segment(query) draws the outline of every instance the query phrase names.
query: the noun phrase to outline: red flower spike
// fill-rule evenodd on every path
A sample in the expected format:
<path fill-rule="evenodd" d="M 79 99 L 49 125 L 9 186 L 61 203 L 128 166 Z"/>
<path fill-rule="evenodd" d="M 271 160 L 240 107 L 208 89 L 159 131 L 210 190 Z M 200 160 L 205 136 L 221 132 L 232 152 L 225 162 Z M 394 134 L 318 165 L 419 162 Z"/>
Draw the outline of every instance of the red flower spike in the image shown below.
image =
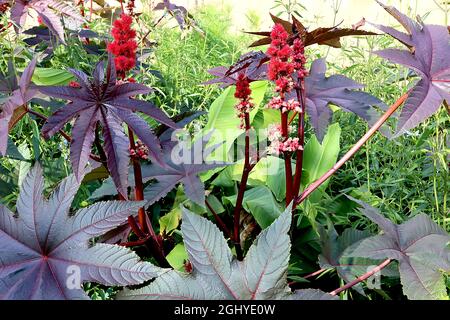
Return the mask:
<path fill-rule="evenodd" d="M 276 91 L 279 92 L 282 97 L 286 94 L 292 91 L 294 86 L 293 73 L 297 72 L 298 77 L 303 78 L 309 74 L 305 68 L 306 61 L 305 52 L 305 47 L 303 41 L 299 38 L 294 40 L 292 47 L 289 44 L 289 34 L 281 24 L 275 24 L 271 33 L 271 37 L 272 41 L 270 46 L 267 51 L 267 54 L 270 58 L 268 74 L 268 78 L 276 83 Z"/>
<path fill-rule="evenodd" d="M 75 81 L 71 81 L 69 84 L 69 86 L 75 88 L 79 88 L 81 87 L 79 83 Z"/>
<path fill-rule="evenodd" d="M 236 85 L 236 91 L 234 96 L 241 101 L 235 106 L 237 111 L 237 115 L 241 120 L 240 129 L 245 127 L 244 121 L 246 113 L 247 114 L 250 112 L 254 105 L 251 101 L 251 95 L 252 91 L 251 91 L 248 78 L 246 77 L 244 73 L 240 73 L 238 77 Z"/>
<path fill-rule="evenodd" d="M 138 46 L 135 40 L 136 35 L 136 31 L 131 28 L 132 18 L 128 15 L 122 14 L 120 18 L 114 21 L 111 33 L 114 39 L 114 41 L 108 45 L 108 51 L 114 55 L 118 77 L 124 79 L 127 72 L 134 68 L 136 64 L 136 51 Z"/>

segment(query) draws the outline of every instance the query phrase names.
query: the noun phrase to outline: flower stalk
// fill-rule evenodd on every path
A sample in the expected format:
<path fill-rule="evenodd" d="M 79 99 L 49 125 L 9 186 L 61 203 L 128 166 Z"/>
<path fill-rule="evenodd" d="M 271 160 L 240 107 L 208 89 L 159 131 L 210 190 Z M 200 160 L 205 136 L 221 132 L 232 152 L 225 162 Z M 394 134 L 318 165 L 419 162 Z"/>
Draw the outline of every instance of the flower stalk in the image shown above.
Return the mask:
<path fill-rule="evenodd" d="M 296 206 L 300 204 L 310 195 L 316 190 L 325 182 L 350 159 L 354 156 L 363 145 L 368 141 L 406 100 L 409 96 L 409 92 L 401 96 L 386 112 L 369 130 L 339 161 L 328 171 L 324 175 L 307 187 L 303 193 L 296 199 L 295 204 Z"/>
<path fill-rule="evenodd" d="M 372 276 L 379 272 L 386 267 L 391 263 L 391 259 L 388 259 L 384 261 L 379 265 L 370 271 L 343 286 L 331 292 L 330 291 L 330 295 L 336 296 L 337 295 L 344 291 L 353 287 L 359 283 L 360 283 L 366 280 Z"/>
<path fill-rule="evenodd" d="M 248 79 L 242 72 L 238 77 L 235 96 L 239 101 L 235 108 L 238 116 L 241 120 L 240 128 L 245 129 L 245 140 L 244 163 L 243 171 L 236 202 L 234 213 L 234 217 L 233 240 L 236 251 L 237 259 L 242 260 L 243 258 L 243 254 L 240 242 L 240 216 L 243 204 L 243 202 L 249 176 L 254 166 L 251 162 L 250 155 L 250 132 L 251 128 L 250 117 L 250 112 L 253 107 L 253 103 L 251 101 L 251 92 Z"/>

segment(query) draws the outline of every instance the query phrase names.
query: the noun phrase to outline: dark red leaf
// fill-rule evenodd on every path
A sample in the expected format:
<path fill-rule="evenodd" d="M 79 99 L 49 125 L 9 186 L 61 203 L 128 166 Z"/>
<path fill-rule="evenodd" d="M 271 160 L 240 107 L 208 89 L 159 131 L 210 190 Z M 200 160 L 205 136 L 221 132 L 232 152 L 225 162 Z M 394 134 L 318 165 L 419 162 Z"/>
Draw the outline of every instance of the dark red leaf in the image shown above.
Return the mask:
<path fill-rule="evenodd" d="M 91 81 L 87 75 L 80 71 L 70 70 L 77 78 L 81 88 L 63 87 L 39 87 L 41 92 L 52 97 L 72 101 L 64 107 L 56 111 L 48 120 L 42 130 L 44 137 L 49 138 L 61 129 L 73 118 L 77 118 L 73 131 L 73 135 L 76 140 L 71 143 L 71 160 L 77 178 L 81 178 L 80 173 L 84 167 L 87 158 L 90 154 L 93 136 L 96 129 L 97 122 L 100 121 L 103 131 L 104 144 L 106 152 L 108 169 L 111 173 L 115 184 L 121 194 L 126 197 L 129 156 L 128 140 L 123 132 L 122 123 L 125 123 L 134 130 L 141 140 L 149 147 L 151 159 L 158 161 L 162 158 L 158 140 L 154 136 L 149 125 L 131 111 L 138 111 L 143 112 L 156 120 L 173 128 L 177 128 L 176 124 L 160 109 L 148 102 L 134 99 L 135 95 L 149 93 L 151 89 L 143 85 L 135 83 L 116 83 L 116 73 L 113 60 L 111 58 L 105 70 L 104 63 L 100 62 L 96 67 Z"/>
<path fill-rule="evenodd" d="M 376 33 L 352 28 L 346 28 L 342 29 L 337 27 L 319 28 L 309 31 L 307 29 L 300 21 L 293 17 L 293 23 L 286 21 L 271 14 L 272 19 L 275 24 L 281 24 L 290 35 L 290 42 L 291 44 L 296 37 L 302 37 L 306 47 L 314 44 L 325 45 L 338 48 L 341 48 L 340 38 L 347 36 L 376 35 Z M 266 32 L 247 32 L 250 34 L 262 36 L 263 38 L 251 44 L 250 47 L 253 47 L 270 44 L 271 40 L 270 31 Z"/>

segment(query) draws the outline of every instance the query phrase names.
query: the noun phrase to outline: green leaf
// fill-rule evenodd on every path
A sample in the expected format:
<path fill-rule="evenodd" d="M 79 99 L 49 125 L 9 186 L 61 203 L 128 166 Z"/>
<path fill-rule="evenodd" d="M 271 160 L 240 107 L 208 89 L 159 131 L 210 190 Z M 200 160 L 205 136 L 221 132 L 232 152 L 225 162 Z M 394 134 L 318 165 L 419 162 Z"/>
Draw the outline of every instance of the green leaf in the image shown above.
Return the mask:
<path fill-rule="evenodd" d="M 49 68 L 36 68 L 32 78 L 32 81 L 37 85 L 47 86 L 62 85 L 67 85 L 69 82 L 74 80 L 73 75 L 67 71 Z"/>
<path fill-rule="evenodd" d="M 5 156 L 13 160 L 24 161 L 28 161 L 29 159 L 29 155 L 28 158 L 26 158 L 24 156 L 19 150 L 12 140 L 10 139 L 8 139 L 6 155 Z M 2 157 L 0 154 L 0 158 Z"/>
<path fill-rule="evenodd" d="M 18 184 L 20 187 L 31 167 L 31 163 L 24 161 L 20 161 L 18 164 L 19 169 L 18 178 Z M 31 152 L 26 143 L 24 143 L 19 146 L 18 150 L 19 154 L 25 158 L 30 158 L 31 156 Z"/>
<path fill-rule="evenodd" d="M 259 186 L 246 191 L 243 202 L 243 208 L 252 214 L 259 225 L 264 229 L 268 227 L 282 212 L 283 210 L 274 197 L 271 191 L 265 186 Z M 224 197 L 224 201 L 228 201 L 230 203 L 235 207 L 237 195 L 228 197 Z"/>
<path fill-rule="evenodd" d="M 214 145 L 223 142 L 225 143 L 220 147 L 210 156 L 208 160 L 215 160 L 228 161 L 228 153 L 234 142 L 243 132 L 243 130 L 239 129 L 240 119 L 236 116 L 235 105 L 237 104 L 237 100 L 234 96 L 235 90 L 235 86 L 226 88 L 224 91 L 212 104 L 209 111 L 209 118 L 204 130 L 206 132 L 214 131 L 208 145 Z M 252 90 L 252 101 L 255 106 L 250 115 L 251 121 L 253 121 L 259 109 L 264 97 L 268 83 L 265 81 L 258 81 L 252 83 L 250 86 Z"/>
<path fill-rule="evenodd" d="M 160 225 L 160 234 L 169 234 L 174 230 L 178 228 L 181 217 L 182 212 L 179 206 L 175 207 L 168 213 L 162 217 L 161 217 L 159 221 Z"/>
<path fill-rule="evenodd" d="M 188 260 L 188 256 L 185 248 L 183 243 L 178 243 L 166 257 L 167 260 L 173 269 L 180 271 L 184 271 L 184 262 Z"/>
<path fill-rule="evenodd" d="M 86 183 L 99 180 L 106 179 L 109 177 L 109 173 L 107 169 L 104 165 L 100 165 L 100 166 L 91 171 L 87 174 L 85 176 L 83 180 L 83 183 Z"/>
<path fill-rule="evenodd" d="M 275 157 L 270 156 L 266 158 L 267 170 L 268 174 L 266 184 L 268 188 L 272 191 L 278 201 L 283 201 L 286 197 L 286 179 L 284 162 L 281 158 Z"/>
<path fill-rule="evenodd" d="M 302 186 L 304 188 L 319 178 L 330 169 L 331 169 L 336 162 L 340 151 L 340 143 L 341 129 L 337 123 L 330 126 L 327 133 L 324 138 L 321 145 L 315 136 L 311 136 L 309 142 L 305 145 L 303 167 L 304 173 L 302 179 Z M 309 196 L 308 200 L 313 203 L 317 203 L 322 197 L 321 192 L 322 194 L 330 181 L 327 181 L 317 190 Z"/>
<path fill-rule="evenodd" d="M 32 138 L 32 143 L 34 154 L 35 159 L 37 162 L 40 158 L 40 133 L 39 128 L 36 122 L 37 121 L 31 121 L 33 133 Z"/>
<path fill-rule="evenodd" d="M 215 213 L 220 214 L 225 212 L 225 209 L 222 204 L 217 198 L 217 197 L 212 194 L 210 194 L 207 198 L 207 200 L 209 204 L 213 209 Z M 207 211 L 209 215 L 212 215 L 212 213 L 207 206 Z"/>
<path fill-rule="evenodd" d="M 232 177 L 233 177 L 233 166 L 227 166 L 217 177 L 217 178 L 212 181 L 211 184 L 217 187 L 228 188 L 232 188 L 235 184 L 235 183 Z"/>

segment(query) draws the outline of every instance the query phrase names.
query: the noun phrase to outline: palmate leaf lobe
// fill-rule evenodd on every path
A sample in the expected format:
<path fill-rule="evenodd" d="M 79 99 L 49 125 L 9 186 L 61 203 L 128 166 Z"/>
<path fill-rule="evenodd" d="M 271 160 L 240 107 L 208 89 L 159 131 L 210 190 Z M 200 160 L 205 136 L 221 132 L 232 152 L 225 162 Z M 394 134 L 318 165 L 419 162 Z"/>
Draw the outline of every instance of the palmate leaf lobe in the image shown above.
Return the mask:
<path fill-rule="evenodd" d="M 36 58 L 34 58 L 25 69 L 18 81 L 17 80 L 13 66 L 11 62 L 5 81 L 0 88 L 0 92 L 8 95 L 4 102 L 0 104 L 0 155 L 5 155 L 8 141 L 8 133 L 27 112 L 27 103 L 38 94 L 38 91 L 31 81 L 36 65 Z"/>
<path fill-rule="evenodd" d="M 103 62 L 98 63 L 94 71 L 92 80 L 83 72 L 75 70 L 70 70 L 78 80 L 80 88 L 53 86 L 39 87 L 41 92 L 52 97 L 71 101 L 66 105 L 50 116 L 42 129 L 44 137 L 49 138 L 61 129 L 70 121 L 75 118 L 71 143 L 71 161 L 74 173 L 80 180 L 82 172 L 88 161 L 95 136 L 95 132 L 98 122 L 101 126 L 104 142 L 104 148 L 107 158 L 107 167 L 119 192 L 126 198 L 127 194 L 129 155 L 129 140 L 123 131 L 122 124 L 125 123 L 149 149 L 149 155 L 152 160 L 161 163 L 162 156 L 161 147 L 157 138 L 152 131 L 148 123 L 134 112 L 139 111 L 172 128 L 177 128 L 176 124 L 160 109 L 149 102 L 132 98 L 137 95 L 149 93 L 151 89 L 144 85 L 136 83 L 117 83 L 114 61 L 110 58 L 105 70 Z"/>
<path fill-rule="evenodd" d="M 415 21 L 397 10 L 395 7 L 387 6 L 378 1 L 377 2 L 400 23 L 407 33 L 402 32 L 390 27 L 379 25 L 374 25 L 381 30 L 390 35 L 402 43 L 407 46 L 408 50 L 396 49 L 388 49 L 374 52 L 375 54 L 394 63 L 400 64 L 410 69 L 418 75 L 420 79 L 410 91 L 409 96 L 403 107 L 398 120 L 396 136 L 401 135 L 417 126 L 438 111 L 444 101 L 450 102 L 450 35 L 446 26 L 431 25 L 425 24 L 420 21 Z"/>
<path fill-rule="evenodd" d="M 313 44 L 325 45 L 337 48 L 341 48 L 340 38 L 347 36 L 376 35 L 378 34 L 375 33 L 354 28 L 343 28 L 333 27 L 323 28 L 321 27 L 310 31 L 293 15 L 293 23 L 289 22 L 271 14 L 271 17 L 274 23 L 281 24 L 291 37 L 290 41 L 292 42 L 297 35 L 303 36 L 305 46 L 315 45 Z M 250 47 L 254 47 L 271 44 L 271 31 L 266 32 L 247 32 L 247 33 L 263 37 L 263 38 L 251 44 Z"/>
<path fill-rule="evenodd" d="M 11 12 L 11 20 L 15 23 L 16 31 L 24 27 L 30 10 L 34 10 L 49 29 L 53 33 L 58 37 L 61 42 L 65 44 L 64 35 L 64 28 L 61 22 L 61 17 L 58 15 L 65 15 L 74 19 L 80 22 L 85 22 L 84 18 L 80 15 L 78 11 L 63 1 L 53 0 L 15 0 L 10 2 L 12 3 Z"/>
<path fill-rule="evenodd" d="M 400 225 L 396 225 L 380 214 L 378 210 L 361 201 L 351 198 L 361 206 L 360 212 L 379 226 L 383 233 L 363 240 L 352 252 L 350 256 L 377 259 L 391 259 L 399 261 L 399 271 L 404 294 L 411 300 L 417 300 L 444 299 L 448 297 L 443 273 L 450 273 L 450 250 L 448 246 L 450 237 L 446 232 L 425 214 L 418 215 Z"/>
<path fill-rule="evenodd" d="M 162 274 L 166 271 L 149 263 L 140 262 L 137 255 L 124 247 L 102 244 L 91 245 L 90 240 L 123 223 L 132 212 L 142 206 L 141 202 L 114 201 L 108 202 L 99 202 L 89 207 L 80 210 L 74 214 L 69 213 L 71 204 L 79 187 L 76 177 L 72 175 L 62 181 L 59 187 L 53 192 L 48 200 L 43 197 L 44 181 L 41 167 L 37 164 L 32 168 L 23 182 L 17 204 L 17 215 L 4 206 L 0 206 L 0 239 L 2 243 L 0 250 L 0 299 L 36 299 L 40 300 L 87 299 L 88 297 L 81 286 L 85 281 L 101 283 L 107 285 L 127 285 L 138 284 Z"/>
<path fill-rule="evenodd" d="M 183 214 L 182 232 L 186 249 L 194 271 L 189 274 L 171 271 L 158 278 L 147 287 L 137 290 L 126 290 L 118 295 L 118 299 L 204 299 L 211 300 L 226 299 L 249 300 L 284 299 L 338 299 L 317 290 L 298 291 L 292 294 L 287 284 L 287 270 L 290 254 L 290 240 L 288 233 L 291 222 L 291 209 L 290 207 L 270 226 L 261 232 L 249 250 L 246 258 L 241 262 L 234 258 L 223 235 L 216 226 L 206 219 L 184 209 Z"/>

